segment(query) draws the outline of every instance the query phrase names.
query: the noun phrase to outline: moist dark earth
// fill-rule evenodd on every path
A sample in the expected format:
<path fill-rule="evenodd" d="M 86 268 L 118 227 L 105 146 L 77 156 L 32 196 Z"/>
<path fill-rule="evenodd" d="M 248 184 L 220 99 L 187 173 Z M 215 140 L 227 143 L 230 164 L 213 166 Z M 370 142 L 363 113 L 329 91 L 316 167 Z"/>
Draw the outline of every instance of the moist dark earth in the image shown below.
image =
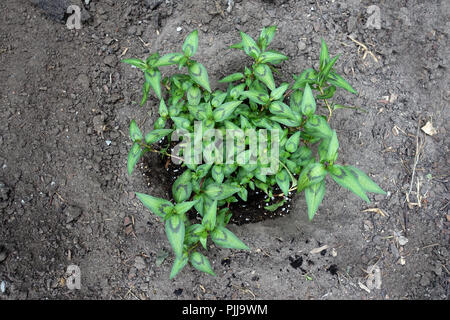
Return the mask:
<path fill-rule="evenodd" d="M 446 0 L 416 1 L 305 0 L 243 1 L 108 0 L 100 1 L 56 1 L 49 7 L 49 1 L 7 0 L 0 3 L 0 299 L 436 299 L 449 299 L 449 228 L 450 224 L 449 187 L 449 70 L 450 2 Z M 141 205 L 134 191 L 169 198 L 167 186 L 170 180 L 156 155 L 149 155 L 130 177 L 126 171 L 127 154 L 131 145 L 128 135 L 129 121 L 134 118 L 145 132 L 151 130 L 157 115 L 158 101 L 154 96 L 140 109 L 142 74 L 119 60 L 131 57 L 145 58 L 155 50 L 163 54 L 179 50 L 186 35 L 194 29 L 199 29 L 199 48 L 196 59 L 207 67 L 212 88 L 220 87 L 217 80 L 251 62 L 241 51 L 227 49 L 229 45 L 239 42 L 239 29 L 256 38 L 263 26 L 279 25 L 272 47 L 291 58 L 282 64 L 276 82 L 289 81 L 304 69 L 318 64 L 321 36 L 327 42 L 331 55 L 341 54 L 336 67 L 358 92 L 358 97 L 341 91 L 335 101 L 360 108 L 356 110 L 342 109 L 334 113 L 330 125 L 337 130 L 340 144 L 340 163 L 356 165 L 369 174 L 388 194 L 371 196 L 370 206 L 328 179 L 325 199 L 313 221 L 308 221 L 303 194 L 293 196 L 290 214 L 274 219 L 229 227 L 252 249 L 246 252 L 215 248 L 211 243 L 207 254 L 217 275 L 212 277 L 187 267 L 173 280 L 168 280 L 173 257 L 160 220 Z M 78 4 L 82 9 L 82 26 L 80 30 L 66 28 L 65 3 Z M 69 265 L 77 265 L 81 273 L 81 289 L 70 290 L 66 284 L 66 271 Z M 371 4 L 379 7 L 380 29 L 365 26 L 373 13 L 366 11 Z M 426 133 L 421 129 L 429 121 L 436 131 Z M 165 68 L 166 75 L 175 72 L 175 68 Z"/>

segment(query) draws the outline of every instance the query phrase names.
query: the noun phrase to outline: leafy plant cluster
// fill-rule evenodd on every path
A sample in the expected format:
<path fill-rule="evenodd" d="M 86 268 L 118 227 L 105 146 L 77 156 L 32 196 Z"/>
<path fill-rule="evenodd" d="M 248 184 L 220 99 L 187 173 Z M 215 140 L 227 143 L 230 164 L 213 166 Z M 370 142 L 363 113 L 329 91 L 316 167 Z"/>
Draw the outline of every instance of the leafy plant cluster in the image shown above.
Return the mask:
<path fill-rule="evenodd" d="M 151 145 L 170 135 L 175 129 L 182 129 L 193 135 L 195 121 L 202 122 L 202 130 L 213 129 L 256 129 L 279 130 L 279 171 L 272 175 L 261 174 L 266 164 L 208 163 L 199 165 L 184 162 L 185 171 L 177 178 L 172 187 L 173 202 L 141 193 L 135 193 L 147 208 L 165 221 L 165 230 L 175 256 L 170 278 L 174 277 L 189 261 L 195 269 L 214 275 L 213 270 L 206 256 L 200 252 L 202 246 L 206 251 L 208 238 L 219 247 L 238 249 L 250 249 L 226 227 L 232 215 L 228 205 L 241 199 L 247 202 L 248 190 L 260 189 L 268 195 L 267 201 L 274 197 L 274 189 L 277 185 L 286 197 L 291 191 L 304 192 L 308 208 L 309 219 L 313 218 L 324 197 L 326 187 L 325 178 L 327 174 L 337 183 L 369 203 L 366 192 L 386 193 L 362 171 L 352 166 L 337 164 L 339 143 L 336 133 L 328 124 L 334 110 L 345 107 L 329 102 L 338 86 L 354 94 L 358 93 L 333 69 L 339 56 L 330 58 L 326 43 L 322 40 L 318 71 L 312 67 L 293 77 L 293 82 L 276 85 L 273 75 L 277 70 L 274 66 L 289 58 L 281 53 L 267 49 L 276 31 L 276 26 L 263 28 L 256 41 L 244 32 L 240 33 L 242 41 L 230 47 L 243 51 L 253 59 L 253 64 L 242 71 L 228 75 L 218 82 L 229 84 L 226 90 L 211 90 L 206 68 L 192 57 L 198 49 L 198 30 L 189 34 L 183 44 L 181 53 L 169 53 L 161 56 L 157 53 L 152 54 L 145 61 L 138 59 L 126 59 L 122 61 L 143 71 L 145 79 L 141 107 L 146 102 L 151 88 L 160 100 L 159 116 L 154 125 L 154 130 L 144 135 L 133 119 L 130 125 L 130 137 L 133 143 L 128 158 L 128 171 L 130 175 L 138 160 L 147 152 L 158 152 L 168 156 L 168 147 L 162 150 Z M 159 68 L 176 64 L 180 69 L 187 68 L 187 74 L 179 73 L 163 79 Z M 201 223 L 192 223 L 187 216 L 187 212 L 193 209 L 202 217 Z M 285 202 L 285 196 L 280 201 L 265 208 L 273 211 Z M 320 115 L 318 105 L 323 107 L 328 115 Z M 167 101 L 163 96 L 163 87 L 167 90 Z M 211 142 L 205 141 L 202 146 L 206 149 Z M 317 145 L 317 154 L 313 153 L 313 145 Z M 242 143 L 249 144 L 248 137 Z M 247 149 L 245 156 L 250 156 Z"/>

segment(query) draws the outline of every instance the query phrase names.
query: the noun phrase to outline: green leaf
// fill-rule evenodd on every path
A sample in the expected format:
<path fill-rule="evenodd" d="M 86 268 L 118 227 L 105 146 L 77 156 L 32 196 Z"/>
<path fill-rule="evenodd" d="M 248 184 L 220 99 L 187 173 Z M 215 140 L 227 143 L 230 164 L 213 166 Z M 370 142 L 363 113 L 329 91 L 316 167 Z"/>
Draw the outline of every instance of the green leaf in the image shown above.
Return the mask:
<path fill-rule="evenodd" d="M 323 90 L 323 94 L 317 95 L 316 94 L 316 99 L 328 99 L 332 98 L 336 90 L 336 86 L 332 85 Z"/>
<path fill-rule="evenodd" d="M 157 62 L 160 57 L 159 53 L 153 53 L 155 54 L 151 54 L 146 60 L 146 64 L 150 67 L 152 68 L 156 62 Z"/>
<path fill-rule="evenodd" d="M 364 173 L 364 172 L 357 168 L 349 165 L 348 165 L 344 167 L 355 176 L 358 181 L 358 182 L 365 191 L 368 192 L 376 193 L 385 195 L 387 193 L 382 189 Z"/>
<path fill-rule="evenodd" d="M 323 38 L 321 40 L 321 49 L 319 62 L 320 68 L 320 70 L 324 70 L 323 69 L 328 63 L 330 59 L 328 51 L 328 48 Z"/>
<path fill-rule="evenodd" d="M 150 82 L 146 81 L 145 81 L 142 88 L 142 96 L 143 94 L 140 104 L 141 107 L 145 104 L 148 99 L 148 96 L 150 88 Z"/>
<path fill-rule="evenodd" d="M 277 64 L 285 60 L 288 60 L 288 57 L 280 53 L 273 51 L 266 51 L 260 55 L 259 60 L 262 63 L 268 63 Z"/>
<path fill-rule="evenodd" d="M 244 243 L 233 233 L 229 230 L 222 226 L 219 226 L 211 232 L 211 238 L 214 243 L 218 246 L 224 248 L 243 250 L 250 250 L 248 246 Z"/>
<path fill-rule="evenodd" d="M 189 258 L 188 260 L 188 255 L 187 253 L 183 253 L 183 255 L 179 257 L 176 257 L 171 270 L 170 277 L 168 278 L 172 279 L 187 265 Z"/>
<path fill-rule="evenodd" d="M 271 26 L 267 27 L 264 27 L 262 30 L 260 35 L 258 39 L 258 45 L 261 49 L 263 52 L 268 47 L 272 40 L 277 29 L 277 26 Z"/>
<path fill-rule="evenodd" d="M 198 46 L 198 31 L 194 30 L 187 36 L 183 44 L 182 49 L 186 57 L 190 57 L 194 55 L 197 50 Z"/>
<path fill-rule="evenodd" d="M 181 257 L 183 253 L 183 247 L 185 235 L 185 227 L 182 215 L 173 215 L 168 219 L 166 220 L 165 227 L 166 234 L 169 241 L 174 252 L 176 257 Z"/>
<path fill-rule="evenodd" d="M 214 165 L 211 171 L 213 179 L 219 184 L 223 182 L 224 178 L 224 169 L 222 165 L 221 165 L 215 164 L 217 165 Z"/>
<path fill-rule="evenodd" d="M 153 89 L 157 97 L 160 99 L 162 98 L 161 85 L 161 74 L 159 70 L 155 69 L 150 69 L 144 73 L 145 77 L 145 81 L 149 83 Z"/>
<path fill-rule="evenodd" d="M 163 218 L 164 218 L 167 213 L 171 212 L 171 211 L 174 206 L 170 201 L 160 198 L 151 196 L 146 194 L 138 193 L 136 191 L 136 195 L 138 198 L 143 204 L 146 207 L 153 213 Z"/>
<path fill-rule="evenodd" d="M 272 72 L 269 66 L 265 64 L 258 64 L 254 69 L 254 73 L 257 79 L 264 83 L 270 90 L 275 90 L 275 83 L 274 81 Z"/>
<path fill-rule="evenodd" d="M 219 83 L 225 83 L 232 82 L 240 80 L 244 78 L 244 74 L 240 73 L 234 73 L 227 76 L 220 80 L 219 79 Z"/>
<path fill-rule="evenodd" d="M 309 117 L 313 115 L 315 113 L 316 109 L 316 103 L 311 89 L 309 85 L 310 84 L 306 84 L 301 103 L 300 108 L 301 113 Z"/>
<path fill-rule="evenodd" d="M 300 108 L 303 95 L 303 93 L 302 91 L 297 89 L 298 90 L 294 90 L 290 96 L 290 108 L 296 113 L 301 113 Z"/>
<path fill-rule="evenodd" d="M 305 195 L 306 201 L 308 208 L 308 214 L 309 220 L 312 220 L 316 213 L 318 208 L 322 201 L 324 197 L 325 191 L 325 180 L 322 180 L 322 181 L 316 184 L 310 186 L 305 189 Z"/>
<path fill-rule="evenodd" d="M 332 135 L 332 131 L 327 122 L 322 116 L 316 115 L 312 115 L 306 122 L 304 126 L 304 132 L 313 137 L 326 139 L 331 138 Z"/>
<path fill-rule="evenodd" d="M 322 163 L 312 163 L 305 167 L 300 174 L 298 179 L 297 192 L 300 192 L 312 185 L 316 184 L 320 182 L 324 179 L 327 174 L 327 171 Z"/>
<path fill-rule="evenodd" d="M 172 187 L 172 194 L 174 198 L 174 200 L 178 203 L 188 200 L 191 195 L 192 191 L 192 182 L 191 184 L 192 176 L 192 172 L 189 170 L 185 170 L 176 180 L 173 184 Z"/>
<path fill-rule="evenodd" d="M 190 105 L 194 105 L 195 106 L 199 104 L 201 99 L 201 91 L 197 86 L 193 85 L 188 89 L 187 94 L 188 101 Z"/>
<path fill-rule="evenodd" d="M 129 64 L 138 68 L 144 71 L 148 68 L 146 63 L 139 59 L 132 58 L 128 59 L 125 59 L 121 60 L 121 62 Z"/>
<path fill-rule="evenodd" d="M 211 275 L 215 276 L 215 274 L 211 267 L 209 260 L 202 254 L 196 251 L 195 251 L 191 254 L 190 259 L 190 261 L 193 267 L 200 271 L 207 273 Z"/>
<path fill-rule="evenodd" d="M 173 129 L 155 129 L 147 134 L 145 137 L 145 143 L 149 145 L 154 143 L 160 140 L 164 137 L 173 132 Z"/>
<path fill-rule="evenodd" d="M 194 81 L 209 92 L 211 92 L 211 91 L 208 78 L 208 74 L 206 69 L 201 63 L 195 62 L 188 66 L 189 72 L 189 74 Z"/>
<path fill-rule="evenodd" d="M 213 200 L 215 201 L 205 209 L 205 213 L 202 220 L 202 225 L 204 226 L 206 230 L 210 231 L 214 229 L 216 224 L 217 204 L 217 200 Z"/>
<path fill-rule="evenodd" d="M 183 58 L 183 54 L 179 53 L 169 53 L 158 59 L 158 60 L 154 65 L 154 67 L 158 67 L 171 65 L 178 64 L 181 59 Z"/>
<path fill-rule="evenodd" d="M 326 158 L 328 162 L 333 163 L 336 161 L 337 157 L 337 152 L 339 147 L 339 143 L 337 137 L 336 131 L 334 129 L 331 138 L 329 142 Z"/>
<path fill-rule="evenodd" d="M 329 171 L 331 176 L 336 183 L 345 188 L 351 191 L 357 195 L 362 199 L 368 203 L 371 203 L 367 196 L 363 188 L 359 183 L 357 177 L 354 176 L 351 171 L 344 167 L 339 165 L 334 165 L 329 167 Z"/>
<path fill-rule="evenodd" d="M 326 79 L 327 79 L 329 74 L 332 69 L 333 66 L 339 57 L 341 55 L 338 55 L 335 57 L 327 63 L 321 71 L 320 74 L 321 79 L 320 80 L 321 86 Z"/>
<path fill-rule="evenodd" d="M 155 130 L 162 129 L 164 128 L 166 123 L 166 119 L 164 117 L 160 117 L 155 121 L 154 126 L 154 128 Z"/>
<path fill-rule="evenodd" d="M 285 196 L 288 196 L 289 192 L 290 184 L 290 177 L 286 169 L 283 169 L 276 174 L 276 179 L 277 185 L 278 185 Z"/>
<path fill-rule="evenodd" d="M 284 93 L 288 89 L 289 85 L 288 83 L 283 83 L 282 85 L 271 92 L 270 97 L 273 100 L 278 100 L 282 98 Z"/>
<path fill-rule="evenodd" d="M 261 52 L 256 43 L 251 37 L 243 32 L 240 32 L 240 36 L 241 34 L 243 48 L 246 54 L 256 59 L 258 58 Z"/>
<path fill-rule="evenodd" d="M 329 73 L 327 80 L 327 82 L 335 86 L 340 87 L 348 91 L 349 92 L 354 94 L 356 95 L 359 93 L 354 89 L 353 89 L 349 83 L 342 77 L 333 71 Z"/>
<path fill-rule="evenodd" d="M 285 148 L 287 152 L 293 153 L 297 150 L 300 142 L 300 136 L 301 132 L 299 131 L 297 131 L 288 139 L 285 145 Z"/>
<path fill-rule="evenodd" d="M 136 164 L 142 155 L 143 153 L 143 151 L 140 146 L 137 142 L 135 142 L 130 150 L 128 154 L 128 158 L 127 163 L 128 174 L 131 175 L 133 171 Z"/>
<path fill-rule="evenodd" d="M 231 101 L 223 104 L 218 107 L 213 111 L 213 115 L 214 119 L 216 122 L 220 122 L 226 120 L 233 112 L 242 102 L 243 101 Z"/>
<path fill-rule="evenodd" d="M 295 90 L 303 88 L 308 84 L 312 85 L 313 84 L 317 82 L 317 74 L 316 70 L 312 68 L 308 68 L 299 76 L 295 78 L 295 81 L 292 90 Z"/>
<path fill-rule="evenodd" d="M 163 99 L 161 99 L 159 109 L 159 114 L 160 116 L 165 118 L 166 117 L 167 117 L 169 112 L 165 102 Z"/>
<path fill-rule="evenodd" d="M 212 183 L 207 186 L 205 190 L 205 194 L 212 199 L 219 200 L 223 200 L 231 196 L 235 193 L 241 190 L 239 189 L 241 188 L 228 184 L 224 184 Z"/>
<path fill-rule="evenodd" d="M 265 206 L 264 209 L 272 212 L 277 210 L 279 207 L 283 206 L 286 201 L 286 200 L 284 197 L 282 200 L 278 202 L 268 206 Z"/>
<path fill-rule="evenodd" d="M 188 201 L 179 203 L 175 205 L 175 212 L 178 214 L 183 214 L 189 211 L 197 202 L 196 200 L 192 201 Z"/>
<path fill-rule="evenodd" d="M 297 120 L 297 118 L 289 106 L 284 103 L 280 101 L 274 101 L 270 104 L 269 109 L 272 114 Z"/>
<path fill-rule="evenodd" d="M 133 142 L 137 142 L 142 141 L 143 137 L 143 135 L 141 131 L 137 125 L 135 120 L 133 119 L 130 124 L 129 133 L 130 133 L 130 137 Z"/>
<path fill-rule="evenodd" d="M 297 127 L 301 124 L 299 120 L 297 120 L 290 118 L 285 118 L 281 116 L 271 116 L 270 119 L 274 121 L 278 122 L 286 126 L 291 127 Z"/>
<path fill-rule="evenodd" d="M 191 122 L 186 118 L 181 116 L 179 117 L 171 117 L 174 123 L 176 128 L 178 129 L 182 129 L 189 130 L 191 126 Z"/>
<path fill-rule="evenodd" d="M 269 97 L 266 93 L 257 91 L 245 91 L 240 94 L 243 96 L 258 104 L 263 105 L 269 102 Z"/>

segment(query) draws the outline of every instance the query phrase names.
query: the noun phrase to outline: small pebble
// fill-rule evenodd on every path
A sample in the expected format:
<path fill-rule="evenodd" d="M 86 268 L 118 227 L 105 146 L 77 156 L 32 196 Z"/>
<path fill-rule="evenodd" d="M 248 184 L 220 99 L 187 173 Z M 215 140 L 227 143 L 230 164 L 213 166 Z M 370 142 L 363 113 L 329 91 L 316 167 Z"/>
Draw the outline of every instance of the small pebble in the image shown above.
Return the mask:
<path fill-rule="evenodd" d="M 6 289 L 6 283 L 5 281 L 1 281 L 0 286 L 0 291 L 1 293 L 5 293 Z"/>
<path fill-rule="evenodd" d="M 177 27 L 176 31 L 178 32 L 182 31 L 182 27 Z"/>

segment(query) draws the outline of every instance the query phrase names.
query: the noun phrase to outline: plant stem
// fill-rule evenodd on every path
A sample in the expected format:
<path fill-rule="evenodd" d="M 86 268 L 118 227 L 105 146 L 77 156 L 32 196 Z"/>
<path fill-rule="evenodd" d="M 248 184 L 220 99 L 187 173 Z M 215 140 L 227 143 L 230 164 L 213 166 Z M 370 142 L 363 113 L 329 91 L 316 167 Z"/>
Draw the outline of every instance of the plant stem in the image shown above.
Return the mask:
<path fill-rule="evenodd" d="M 331 118 L 333 112 L 327 100 L 328 99 L 324 99 L 324 100 L 329 112 L 329 115 L 327 119 L 327 122 L 329 122 Z M 318 86 L 319 90 L 322 95 L 324 94 L 323 90 L 321 86 Z"/>

